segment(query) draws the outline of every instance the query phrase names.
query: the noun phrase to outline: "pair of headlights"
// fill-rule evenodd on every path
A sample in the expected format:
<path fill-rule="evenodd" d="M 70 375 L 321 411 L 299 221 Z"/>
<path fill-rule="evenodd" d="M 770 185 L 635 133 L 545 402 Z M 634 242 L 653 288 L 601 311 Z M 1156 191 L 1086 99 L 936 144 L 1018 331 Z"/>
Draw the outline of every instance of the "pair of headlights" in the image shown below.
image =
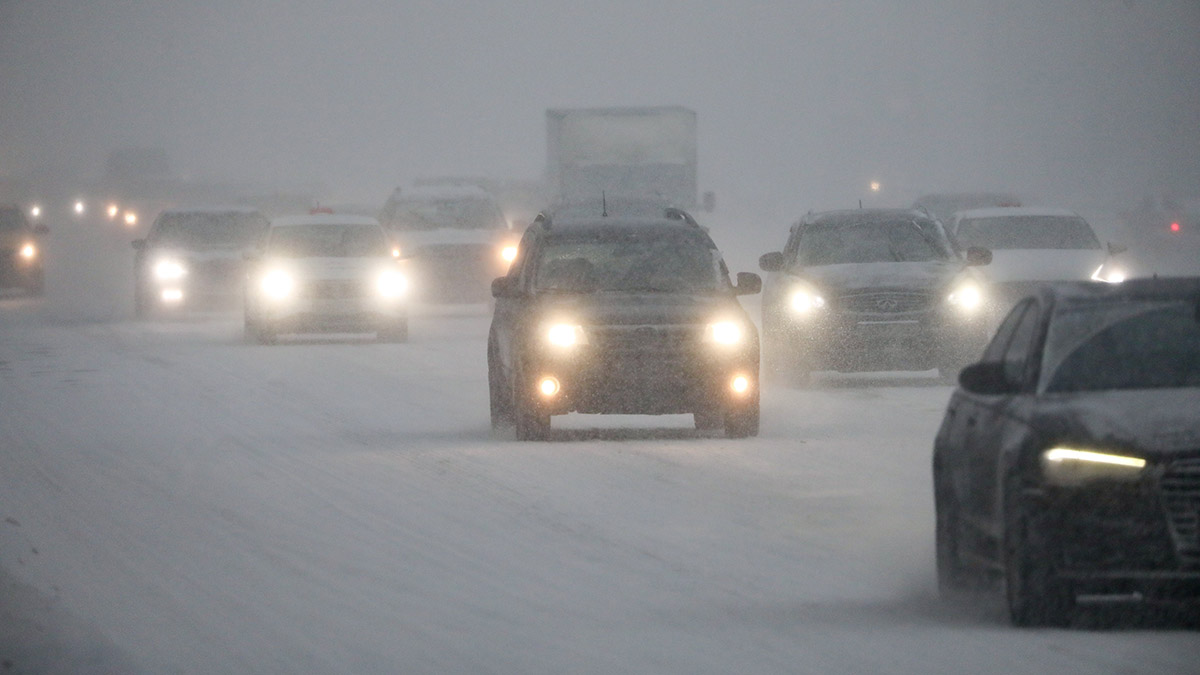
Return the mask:
<path fill-rule="evenodd" d="M 589 344 L 588 336 L 582 325 L 562 322 L 544 324 L 543 332 L 546 342 L 552 346 L 560 348 L 567 348 Z M 718 345 L 733 346 L 741 343 L 745 340 L 746 331 L 740 322 L 725 320 L 711 322 L 705 326 L 704 337 L 705 342 Z"/>
<path fill-rule="evenodd" d="M 259 278 L 259 288 L 263 295 L 271 299 L 279 301 L 290 299 L 295 294 L 298 284 L 294 275 L 286 270 L 280 269 L 271 269 Z M 379 272 L 374 276 L 374 288 L 379 298 L 391 300 L 404 296 L 408 289 L 408 281 L 399 271 L 387 269 Z"/>

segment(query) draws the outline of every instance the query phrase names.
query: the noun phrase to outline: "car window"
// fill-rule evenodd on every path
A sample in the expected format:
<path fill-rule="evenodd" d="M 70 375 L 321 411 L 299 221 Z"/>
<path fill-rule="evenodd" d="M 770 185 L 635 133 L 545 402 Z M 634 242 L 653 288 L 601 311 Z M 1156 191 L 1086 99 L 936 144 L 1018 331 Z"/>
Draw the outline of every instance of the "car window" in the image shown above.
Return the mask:
<path fill-rule="evenodd" d="M 507 224 L 500 209 L 491 201 L 483 198 L 447 198 L 443 199 L 425 199 L 399 200 L 392 205 L 385 219 L 388 228 L 400 231 L 413 231 L 443 229 L 479 230 L 484 229 L 507 229 Z"/>
<path fill-rule="evenodd" d="M 1030 356 L 1034 350 L 1039 316 L 1035 303 L 1030 303 L 1013 330 L 1012 336 L 1002 358 L 1004 369 L 1005 379 L 1010 383 L 1024 385 L 1026 378 L 1026 374 Z"/>
<path fill-rule="evenodd" d="M 156 222 L 150 237 L 153 243 L 160 246 L 174 246 L 194 250 L 248 247 L 258 242 L 269 226 L 269 221 L 262 215 L 251 213 L 222 213 L 180 212 L 176 213 L 164 213 Z"/>
<path fill-rule="evenodd" d="M 372 257 L 390 255 L 386 239 L 380 227 L 367 225 L 312 224 L 277 227 L 272 229 L 267 246 L 267 253 L 272 256 L 298 258 L 313 257 Z"/>
<path fill-rule="evenodd" d="M 1044 365 L 1043 390 L 1050 392 L 1059 392 L 1186 387 L 1200 386 L 1200 312 L 1195 301 L 1131 301 L 1119 303 L 1080 303 L 1056 313 L 1048 334 Z"/>
<path fill-rule="evenodd" d="M 548 237 L 536 262 L 534 285 L 537 291 L 561 291 L 584 292 L 609 291 L 645 292 L 699 292 L 720 290 L 727 283 L 719 255 L 715 249 L 698 237 L 677 234 L 607 233 L 593 235 Z"/>
<path fill-rule="evenodd" d="M 1016 328 L 1034 301 L 1027 299 L 1015 306 L 1004 319 L 983 353 L 981 361 L 994 363 L 1001 361 Z"/>
<path fill-rule="evenodd" d="M 1060 216 L 1005 216 L 1005 217 L 971 218 L 960 221 L 955 232 L 955 236 L 960 245 L 985 247 L 994 250 L 1019 249 L 1098 249 L 1102 246 L 1088 223 L 1083 218 Z"/>
<path fill-rule="evenodd" d="M 941 231 L 928 226 L 922 227 L 912 220 L 816 223 L 804 227 L 796 261 L 800 266 L 815 266 L 851 263 L 902 262 L 920 262 L 946 260 L 953 258 L 948 241 L 938 236 Z"/>

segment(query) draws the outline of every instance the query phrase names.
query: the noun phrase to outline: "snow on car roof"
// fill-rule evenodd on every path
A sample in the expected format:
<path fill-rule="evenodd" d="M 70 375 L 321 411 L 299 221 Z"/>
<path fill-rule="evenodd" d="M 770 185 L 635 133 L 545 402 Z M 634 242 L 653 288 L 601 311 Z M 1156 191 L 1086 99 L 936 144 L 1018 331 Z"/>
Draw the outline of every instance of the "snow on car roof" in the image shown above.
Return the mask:
<path fill-rule="evenodd" d="M 956 218 L 988 218 L 1026 216 L 1079 217 L 1077 213 L 1068 209 L 1054 208 L 1024 207 L 991 207 L 976 209 L 965 210 L 954 213 Z"/>
<path fill-rule="evenodd" d="M 271 221 L 272 227 L 284 227 L 304 225 L 357 225 L 380 226 L 379 221 L 373 217 L 344 214 L 320 214 L 282 216 Z"/>

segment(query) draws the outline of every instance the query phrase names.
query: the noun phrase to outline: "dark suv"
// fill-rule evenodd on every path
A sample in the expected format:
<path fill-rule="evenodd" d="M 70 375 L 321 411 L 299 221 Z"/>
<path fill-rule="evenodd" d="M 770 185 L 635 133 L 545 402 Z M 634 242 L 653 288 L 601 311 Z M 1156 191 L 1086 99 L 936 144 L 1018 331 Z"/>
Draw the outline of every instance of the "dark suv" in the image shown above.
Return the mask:
<path fill-rule="evenodd" d="M 541 216 L 526 230 L 510 272 L 491 284 L 496 303 L 487 346 L 492 426 L 498 430 L 514 426 L 518 440 L 543 439 L 549 430 L 551 416 L 570 412 L 620 414 L 693 414 L 697 429 L 723 428 L 728 437 L 756 436 L 759 424 L 759 348 L 757 330 L 735 296 L 760 292 L 762 282 L 756 274 L 739 273 L 735 287 L 713 240 L 682 211 L 664 208 L 661 218 L 583 217 L 555 220 Z"/>
<path fill-rule="evenodd" d="M 49 230 L 43 225 L 31 225 L 22 208 L 16 205 L 0 205 L 0 287 L 22 287 L 30 294 L 39 295 L 43 292 L 44 281 L 41 253 L 38 237 Z"/>
<path fill-rule="evenodd" d="M 231 207 L 165 210 L 157 217 L 147 237 L 132 242 L 135 252 L 134 268 L 135 280 L 134 297 L 136 315 L 142 317 L 154 313 L 189 308 L 235 305 L 241 299 L 245 265 L 244 254 L 254 249 L 266 232 L 270 223 L 259 211 L 249 208 Z"/>
<path fill-rule="evenodd" d="M 984 282 L 967 267 L 991 262 L 988 249 L 969 247 L 964 260 L 951 244 L 940 223 L 921 211 L 861 209 L 811 214 L 792 227 L 783 251 L 764 254 L 760 259 L 760 269 L 769 272 L 762 305 L 764 345 L 769 366 L 802 383 L 813 370 L 862 371 L 940 369 L 947 378 L 979 354 L 987 337 L 988 296 Z"/>

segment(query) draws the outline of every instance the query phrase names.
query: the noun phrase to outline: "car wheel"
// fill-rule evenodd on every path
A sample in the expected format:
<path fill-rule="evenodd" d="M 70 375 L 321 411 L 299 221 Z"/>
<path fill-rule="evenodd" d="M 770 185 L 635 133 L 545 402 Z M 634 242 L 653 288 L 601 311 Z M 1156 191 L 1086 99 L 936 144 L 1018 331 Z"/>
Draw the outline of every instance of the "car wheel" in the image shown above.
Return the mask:
<path fill-rule="evenodd" d="M 1056 575 L 1051 549 L 1043 527 L 1039 524 L 1035 507 L 1022 495 L 1018 484 L 1012 481 L 1005 494 L 1005 516 L 1003 539 L 1003 553 L 1007 602 L 1012 624 L 1019 627 L 1064 626 L 1069 623 L 1075 602 L 1072 585 Z"/>
<path fill-rule="evenodd" d="M 407 342 L 409 333 L 408 318 L 396 319 L 391 325 L 382 327 L 377 330 L 377 340 L 382 342 L 399 343 Z"/>
<path fill-rule="evenodd" d="M 960 507 L 953 495 L 953 491 L 938 471 L 934 475 L 936 569 L 939 594 L 944 598 L 979 589 L 982 585 L 983 577 L 963 564 L 960 553 L 959 543 L 960 521 Z"/>
<path fill-rule="evenodd" d="M 758 435 L 760 422 L 760 406 L 757 398 L 747 405 L 728 411 L 725 416 L 725 435 L 730 438 L 744 438 Z"/>
<path fill-rule="evenodd" d="M 488 350 L 488 375 L 491 427 L 493 431 L 504 431 L 512 427 L 514 422 L 511 406 L 511 396 L 506 396 L 506 389 L 493 343 L 489 339 Z"/>
<path fill-rule="evenodd" d="M 516 439 L 520 441 L 533 441 L 544 440 L 548 434 L 550 427 L 550 416 L 537 409 L 535 402 L 530 394 L 531 388 L 526 385 L 526 377 L 519 372 L 515 378 L 517 386 L 513 391 L 512 402 L 515 421 L 515 431 Z"/>
<path fill-rule="evenodd" d="M 722 411 L 718 408 L 708 408 L 693 413 L 694 425 L 695 429 L 702 431 L 708 431 L 720 429 L 724 423 Z"/>

